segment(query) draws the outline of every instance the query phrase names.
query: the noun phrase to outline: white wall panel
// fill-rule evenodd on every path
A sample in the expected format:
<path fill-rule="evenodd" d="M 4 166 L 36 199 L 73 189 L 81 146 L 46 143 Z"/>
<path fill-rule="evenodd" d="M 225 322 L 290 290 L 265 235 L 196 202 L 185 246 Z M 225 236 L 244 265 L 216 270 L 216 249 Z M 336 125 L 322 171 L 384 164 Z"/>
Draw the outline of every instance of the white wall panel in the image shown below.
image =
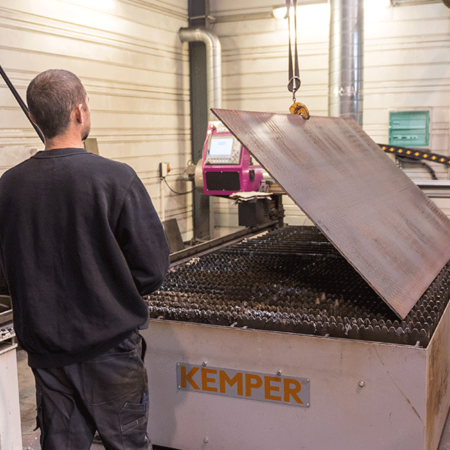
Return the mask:
<path fill-rule="evenodd" d="M 287 91 L 288 75 L 288 34 L 286 21 L 277 20 L 271 17 L 258 20 L 236 21 L 226 22 L 227 14 L 253 14 L 271 11 L 273 6 L 284 3 L 276 2 L 248 0 L 244 2 L 232 0 L 213 0 L 211 4 L 212 15 L 220 17 L 222 21 L 214 25 L 214 31 L 221 40 L 223 56 L 223 108 L 263 111 L 287 112 L 292 102 L 292 94 Z M 299 7 L 299 34 L 298 38 L 299 64 L 302 87 L 297 94 L 297 100 L 305 103 L 314 115 L 327 115 L 328 51 L 328 30 L 329 10 L 327 4 L 319 4 Z M 215 201 L 215 216 L 216 226 L 225 227 L 226 231 L 231 231 L 238 225 L 237 210 L 229 205 L 229 201 Z M 286 212 L 286 223 L 299 225 L 311 223 L 297 206 L 285 195 L 283 201 Z"/>
<path fill-rule="evenodd" d="M 378 142 L 388 142 L 388 133 L 389 111 L 429 109 L 431 117 L 430 132 L 430 152 L 449 155 L 449 110 L 450 78 L 450 10 L 441 3 L 388 8 L 380 13 L 366 17 L 365 26 L 364 113 L 364 129 Z M 424 168 L 405 164 L 404 169 L 414 179 L 429 179 L 429 174 Z M 448 168 L 439 164 L 431 164 L 439 179 L 448 179 Z"/>
<path fill-rule="evenodd" d="M 23 97 L 30 80 L 38 73 L 49 68 L 65 68 L 78 74 L 88 89 L 92 112 L 92 136 L 98 139 L 100 154 L 130 164 L 144 181 L 160 214 L 164 205 L 166 218 L 177 218 L 185 240 L 192 236 L 191 196 L 175 196 L 165 187 L 165 204 L 161 206 L 161 188 L 158 172 L 158 162 L 169 162 L 173 170 L 168 177 L 169 184 L 177 191 L 187 192 L 192 186 L 178 180 L 190 156 L 189 84 L 188 47 L 179 41 L 177 29 L 187 25 L 187 0 L 0 0 L 0 62 Z M 366 0 L 364 75 L 364 129 L 378 142 L 387 142 L 389 111 L 426 108 L 432 112 L 430 151 L 449 154 L 450 57 L 450 10 L 441 3 L 383 8 L 378 0 Z M 211 14 L 218 19 L 213 29 L 222 42 L 223 107 L 249 110 L 287 112 L 292 96 L 287 90 L 287 23 L 270 17 L 273 6 L 284 3 L 271 0 L 211 0 Z M 299 7 L 299 58 L 302 86 L 296 97 L 316 115 L 327 115 L 328 93 L 328 31 L 329 7 L 326 3 Z M 41 146 L 38 139 L 4 84 L 0 82 L 0 149 L 28 149 Z M 225 200 L 216 200 L 216 223 L 228 231 L 237 227 L 237 208 Z M 306 219 L 299 209 L 286 197 L 286 223 L 302 224 Z M 417 178 L 429 178 L 427 171 L 410 166 L 407 173 Z M 448 169 L 434 163 L 439 178 L 448 178 Z"/>
<path fill-rule="evenodd" d="M 91 137 L 97 138 L 100 155 L 130 164 L 137 171 L 148 190 L 160 215 L 164 206 L 166 219 L 177 217 L 184 239 L 192 237 L 192 211 L 191 196 L 175 196 L 164 186 L 165 204 L 161 205 L 161 188 L 158 172 L 159 162 L 169 162 L 172 169 L 166 181 L 177 191 L 191 190 L 192 186 L 178 180 L 190 156 L 189 79 L 188 48 L 179 41 L 178 29 L 187 25 L 187 0 L 38 0 L 0 0 L 0 63 L 24 99 L 28 84 L 35 75 L 49 68 L 59 68 L 73 71 L 81 78 L 88 91 L 92 115 Z M 20 154 L 28 155 L 26 149 L 43 147 L 6 86 L 0 82 L 0 152 L 4 147 L 9 154 L 16 146 Z"/>
<path fill-rule="evenodd" d="M 376 142 L 388 143 L 389 111 L 416 109 L 429 109 L 431 113 L 430 138 L 430 151 L 449 155 L 450 53 L 450 10 L 440 3 L 395 7 L 383 7 L 379 0 L 365 0 L 364 73 L 364 129 Z M 280 21 L 270 17 L 272 7 L 284 3 L 265 0 L 211 0 L 211 14 L 218 19 L 213 31 L 220 37 L 223 51 L 223 108 L 280 112 L 286 112 L 291 103 L 291 95 L 287 92 L 288 36 L 286 21 Z M 296 99 L 306 104 L 313 115 L 328 115 L 328 37 L 329 7 L 326 3 L 300 7 L 298 32 L 300 73 L 302 84 Z M 284 196 L 287 224 L 301 224 L 308 220 L 291 200 Z M 227 217 L 227 205 L 223 200 L 217 203 L 216 225 L 225 225 L 228 229 L 238 222 L 236 217 L 234 222 Z M 421 167 L 407 165 L 405 169 L 411 177 L 421 179 L 429 179 L 429 173 Z M 438 164 L 431 164 L 440 179 L 448 179 L 448 168 Z M 232 217 L 237 213 L 228 207 Z"/>

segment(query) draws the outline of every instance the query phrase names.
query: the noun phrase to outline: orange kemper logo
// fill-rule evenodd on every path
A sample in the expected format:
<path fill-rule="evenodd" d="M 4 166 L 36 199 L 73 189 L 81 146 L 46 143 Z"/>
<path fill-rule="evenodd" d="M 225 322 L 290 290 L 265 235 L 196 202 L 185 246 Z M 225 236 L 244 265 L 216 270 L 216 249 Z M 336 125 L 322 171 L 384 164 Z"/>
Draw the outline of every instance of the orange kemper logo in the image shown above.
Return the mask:
<path fill-rule="evenodd" d="M 178 389 L 197 392 L 201 392 L 232 397 L 286 404 L 306 407 L 310 407 L 310 383 L 309 379 L 278 376 L 271 374 L 264 374 L 212 367 L 198 366 L 181 363 L 177 363 L 177 381 Z"/>

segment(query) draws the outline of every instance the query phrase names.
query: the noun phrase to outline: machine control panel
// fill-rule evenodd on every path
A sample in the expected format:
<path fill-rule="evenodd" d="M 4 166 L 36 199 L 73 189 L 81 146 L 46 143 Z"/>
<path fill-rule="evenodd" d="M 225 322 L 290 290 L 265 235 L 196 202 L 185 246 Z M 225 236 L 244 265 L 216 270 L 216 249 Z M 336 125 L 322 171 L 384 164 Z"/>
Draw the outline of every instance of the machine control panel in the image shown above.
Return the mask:
<path fill-rule="evenodd" d="M 242 150 L 242 146 L 237 139 L 228 133 L 229 134 L 210 134 L 205 161 L 205 164 L 218 165 L 228 165 L 226 164 L 236 165 L 240 163 Z"/>
<path fill-rule="evenodd" d="M 227 196 L 237 192 L 250 192 L 259 190 L 263 176 L 263 170 L 261 166 L 256 165 L 252 165 L 251 155 L 221 122 L 215 121 L 209 123 L 203 150 L 202 169 L 204 193 L 207 195 L 214 195 Z"/>

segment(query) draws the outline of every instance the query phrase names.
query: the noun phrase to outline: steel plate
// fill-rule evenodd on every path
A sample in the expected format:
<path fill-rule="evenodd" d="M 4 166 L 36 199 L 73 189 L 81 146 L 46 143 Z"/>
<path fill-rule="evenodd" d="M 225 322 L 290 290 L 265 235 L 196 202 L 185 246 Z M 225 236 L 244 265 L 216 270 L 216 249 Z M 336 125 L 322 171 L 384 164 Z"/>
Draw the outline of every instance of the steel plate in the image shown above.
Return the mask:
<path fill-rule="evenodd" d="M 286 192 L 399 317 L 404 318 L 450 258 L 450 221 L 390 159 L 353 119 L 329 117 L 311 117 L 308 121 L 297 115 L 213 109 L 214 113 L 272 176 Z"/>

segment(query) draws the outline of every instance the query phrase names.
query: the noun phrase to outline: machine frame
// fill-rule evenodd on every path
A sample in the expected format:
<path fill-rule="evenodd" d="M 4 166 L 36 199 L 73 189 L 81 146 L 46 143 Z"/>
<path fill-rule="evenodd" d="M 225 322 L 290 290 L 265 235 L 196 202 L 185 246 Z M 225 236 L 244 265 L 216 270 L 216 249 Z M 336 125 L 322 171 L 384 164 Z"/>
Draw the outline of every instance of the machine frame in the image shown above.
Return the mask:
<path fill-rule="evenodd" d="M 149 328 L 141 333 L 150 344 L 145 361 L 149 375 L 150 413 L 148 431 L 154 444 L 184 450 L 244 448 L 248 450 L 314 450 L 320 449 L 351 450 L 374 450 L 400 448 L 411 450 L 437 450 L 450 403 L 450 308 L 448 305 L 427 348 L 343 339 L 159 320 L 151 319 Z M 177 367 L 179 363 L 290 377 L 310 379 L 310 406 L 306 408 L 177 389 Z"/>

